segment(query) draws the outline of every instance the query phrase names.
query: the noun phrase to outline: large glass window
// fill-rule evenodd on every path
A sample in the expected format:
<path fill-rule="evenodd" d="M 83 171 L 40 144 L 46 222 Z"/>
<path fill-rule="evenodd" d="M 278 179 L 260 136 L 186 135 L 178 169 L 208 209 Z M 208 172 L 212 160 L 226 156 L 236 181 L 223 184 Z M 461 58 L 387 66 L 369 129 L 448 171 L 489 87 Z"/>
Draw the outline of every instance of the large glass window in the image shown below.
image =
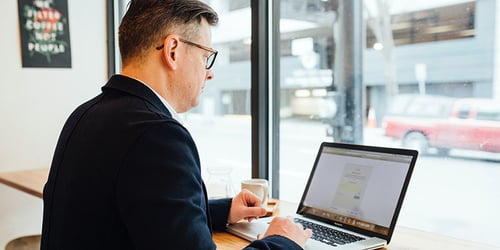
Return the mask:
<path fill-rule="evenodd" d="M 500 204 L 500 188 L 496 180 L 500 178 L 500 124 L 497 119 L 500 108 L 496 91 L 500 84 L 494 79 L 495 59 L 499 53 L 495 48 L 498 29 L 495 24 L 498 14 L 497 0 L 474 1 L 386 1 L 282 0 L 279 8 L 280 22 L 280 113 L 280 140 L 279 161 L 280 199 L 299 201 L 321 141 L 334 141 L 419 149 L 420 155 L 398 223 L 405 226 L 500 246 L 498 225 Z"/>
<path fill-rule="evenodd" d="M 213 28 L 212 37 L 213 46 L 219 53 L 213 69 L 214 79 L 207 82 L 204 92 L 201 97 L 200 105 L 184 115 L 186 126 L 192 134 L 198 147 L 202 163 L 202 172 L 210 198 L 230 197 L 239 192 L 241 180 L 251 178 L 251 130 L 250 107 L 250 88 L 251 82 L 250 65 L 251 23 L 249 1 L 211 0 L 206 2 L 219 14 L 219 24 Z"/>
<path fill-rule="evenodd" d="M 181 115 L 184 124 L 192 135 L 197 145 L 201 160 L 203 178 L 207 187 L 208 193 L 211 198 L 231 197 L 240 190 L 241 180 L 251 178 L 251 130 L 250 107 L 250 63 L 251 23 L 249 1 L 211 0 L 206 2 L 219 14 L 220 22 L 212 31 L 212 47 L 219 51 L 217 58 L 213 67 L 214 79 L 208 81 L 201 98 L 200 105 L 194 109 Z M 128 0 L 114 0 L 115 10 L 115 39 L 120 19 L 127 9 Z M 120 63 L 119 59 L 118 42 L 115 46 L 116 72 L 119 72 Z"/>

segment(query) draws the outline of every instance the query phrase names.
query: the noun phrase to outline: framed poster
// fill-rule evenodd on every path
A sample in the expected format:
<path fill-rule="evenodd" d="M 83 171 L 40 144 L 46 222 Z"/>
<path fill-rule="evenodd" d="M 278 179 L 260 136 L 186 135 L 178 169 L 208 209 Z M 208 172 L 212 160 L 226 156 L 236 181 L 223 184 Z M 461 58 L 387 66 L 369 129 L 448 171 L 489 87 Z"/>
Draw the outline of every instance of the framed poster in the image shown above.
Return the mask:
<path fill-rule="evenodd" d="M 18 0 L 19 23 L 21 38 L 22 66 L 28 67 L 71 68 L 71 51 L 67 0 Z"/>

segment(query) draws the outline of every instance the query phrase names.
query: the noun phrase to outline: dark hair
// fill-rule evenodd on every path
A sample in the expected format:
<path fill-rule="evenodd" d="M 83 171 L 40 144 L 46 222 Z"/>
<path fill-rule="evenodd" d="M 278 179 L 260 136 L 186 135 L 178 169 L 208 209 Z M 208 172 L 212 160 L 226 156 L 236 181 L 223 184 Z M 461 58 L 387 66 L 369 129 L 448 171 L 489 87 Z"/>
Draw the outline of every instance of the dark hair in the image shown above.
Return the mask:
<path fill-rule="evenodd" d="M 218 19 L 218 15 L 210 6 L 198 0 L 131 0 L 128 9 L 121 22 L 119 29 L 119 44 L 122 61 L 124 65 L 134 58 L 140 58 L 149 50 L 159 45 L 166 36 L 175 32 L 187 39 L 194 39 L 198 32 L 198 26 L 204 17 L 211 26 L 217 25 Z"/>

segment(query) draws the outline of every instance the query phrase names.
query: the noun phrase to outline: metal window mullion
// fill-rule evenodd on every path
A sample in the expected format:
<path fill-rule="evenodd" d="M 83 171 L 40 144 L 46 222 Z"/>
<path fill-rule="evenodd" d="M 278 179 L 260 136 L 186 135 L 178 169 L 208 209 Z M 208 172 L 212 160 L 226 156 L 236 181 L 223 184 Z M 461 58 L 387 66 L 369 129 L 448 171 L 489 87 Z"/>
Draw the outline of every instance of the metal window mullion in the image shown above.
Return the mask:
<path fill-rule="evenodd" d="M 260 178 L 269 179 L 269 97 L 269 90 L 268 86 L 269 78 L 269 66 L 268 29 L 268 20 L 269 20 L 267 0 L 251 0 L 252 24 L 251 64 L 251 92 L 252 140 L 252 178 Z"/>
<path fill-rule="evenodd" d="M 106 17 L 107 39 L 107 68 L 108 78 L 115 74 L 116 70 L 115 71 L 116 66 L 115 43 L 115 9 L 116 5 L 114 0 L 108 0 L 106 3 Z"/>
<path fill-rule="evenodd" d="M 270 9 L 271 17 L 271 60 L 271 86 L 271 96 L 272 100 L 271 113 L 271 139 L 270 143 L 271 147 L 271 184 L 271 195 L 275 198 L 279 198 L 280 177 L 279 173 L 280 167 L 280 94 L 281 90 L 280 71 L 280 62 L 281 58 L 280 47 L 280 15 L 280 1 L 272 1 L 271 11 Z"/>

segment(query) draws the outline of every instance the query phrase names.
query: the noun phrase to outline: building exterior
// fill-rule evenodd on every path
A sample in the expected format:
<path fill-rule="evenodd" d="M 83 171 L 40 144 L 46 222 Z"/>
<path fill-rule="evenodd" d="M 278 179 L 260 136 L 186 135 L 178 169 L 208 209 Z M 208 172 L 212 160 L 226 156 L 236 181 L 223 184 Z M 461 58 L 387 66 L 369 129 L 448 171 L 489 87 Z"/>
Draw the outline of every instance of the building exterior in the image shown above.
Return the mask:
<path fill-rule="evenodd" d="M 440 6 L 438 1 L 431 6 L 420 4 L 417 9 L 403 9 L 393 6 L 395 13 L 390 13 L 392 36 L 393 75 L 398 87 L 398 93 L 419 93 L 435 94 L 459 97 L 473 97 L 496 98 L 495 64 L 497 37 L 496 18 L 497 0 L 479 0 L 475 1 L 447 1 Z M 335 38 L 339 29 L 335 26 L 336 18 L 335 6 L 327 5 L 327 1 L 289 1 L 281 1 L 280 84 L 281 93 L 280 108 L 282 117 L 293 116 L 316 118 L 320 116 L 324 97 L 334 82 L 333 59 L 336 50 L 344 49 L 335 46 Z M 209 112 L 218 115 L 250 113 L 250 13 L 248 1 L 211 1 L 213 5 L 218 6 L 227 11 L 221 13 L 222 27 L 215 28 L 214 37 L 214 47 L 222 51 L 214 71 L 216 75 L 205 95 L 206 101 L 196 112 Z M 369 23 L 373 17 L 367 14 L 369 8 L 364 9 L 364 27 L 362 75 L 365 97 L 364 108 L 373 107 L 376 111 L 378 122 L 383 117 L 387 104 L 387 70 L 389 62 L 384 58 L 384 50 L 374 46 L 378 41 L 373 28 Z"/>

